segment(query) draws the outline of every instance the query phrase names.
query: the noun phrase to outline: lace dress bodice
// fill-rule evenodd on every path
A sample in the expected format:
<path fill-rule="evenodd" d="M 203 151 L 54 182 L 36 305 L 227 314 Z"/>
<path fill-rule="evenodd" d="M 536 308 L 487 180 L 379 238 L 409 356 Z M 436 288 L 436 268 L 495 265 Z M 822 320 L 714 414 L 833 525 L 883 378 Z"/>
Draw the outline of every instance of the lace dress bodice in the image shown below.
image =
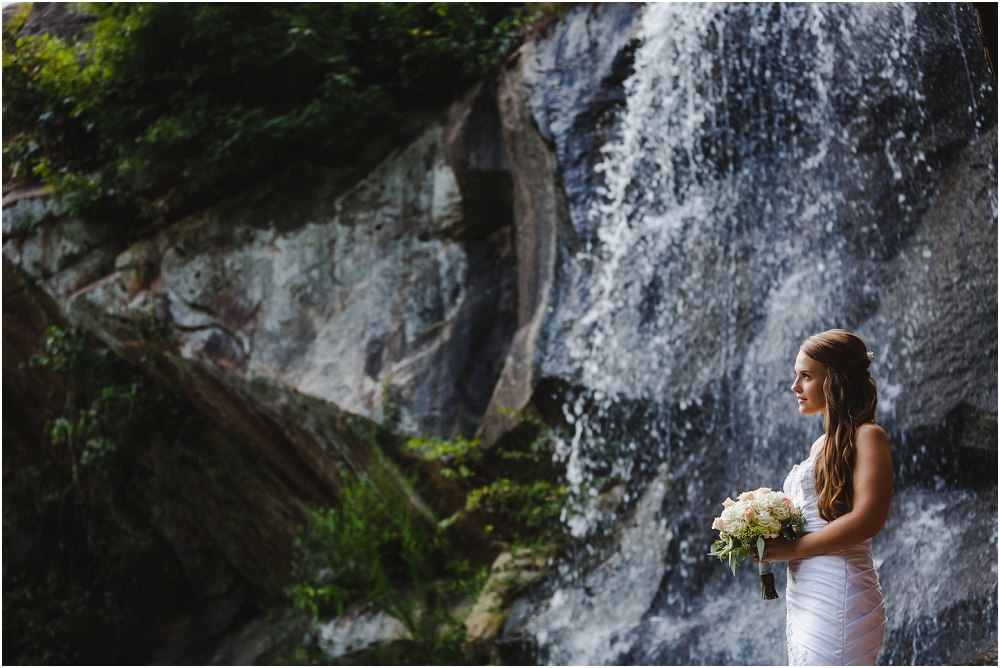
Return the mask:
<path fill-rule="evenodd" d="M 806 532 L 812 532 L 824 527 L 828 523 L 820 517 L 818 511 L 818 496 L 816 492 L 814 474 L 815 456 L 810 456 L 809 458 L 794 466 L 785 479 L 784 486 L 784 491 L 792 500 L 794 504 L 803 510 Z"/>

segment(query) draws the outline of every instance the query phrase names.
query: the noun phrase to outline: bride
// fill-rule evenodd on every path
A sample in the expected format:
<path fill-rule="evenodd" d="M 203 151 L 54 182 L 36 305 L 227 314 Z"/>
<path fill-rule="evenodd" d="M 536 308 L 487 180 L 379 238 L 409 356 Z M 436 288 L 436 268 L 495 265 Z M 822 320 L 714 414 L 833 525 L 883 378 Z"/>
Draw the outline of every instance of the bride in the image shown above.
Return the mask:
<path fill-rule="evenodd" d="M 804 512 L 806 535 L 791 541 L 779 537 L 765 542 L 763 560 L 771 562 L 788 561 L 786 638 L 790 665 L 874 665 L 881 646 L 886 619 L 881 590 L 873 564 L 870 541 L 882 528 L 888 513 L 892 492 L 893 476 L 887 435 L 875 422 L 877 399 L 876 383 L 869 373 L 871 354 L 859 336 L 836 328 L 805 339 L 794 364 L 795 380 L 790 389 L 796 394 L 801 415 L 824 415 L 824 434 L 812 444 L 809 458 L 794 467 L 785 480 L 785 491 Z"/>

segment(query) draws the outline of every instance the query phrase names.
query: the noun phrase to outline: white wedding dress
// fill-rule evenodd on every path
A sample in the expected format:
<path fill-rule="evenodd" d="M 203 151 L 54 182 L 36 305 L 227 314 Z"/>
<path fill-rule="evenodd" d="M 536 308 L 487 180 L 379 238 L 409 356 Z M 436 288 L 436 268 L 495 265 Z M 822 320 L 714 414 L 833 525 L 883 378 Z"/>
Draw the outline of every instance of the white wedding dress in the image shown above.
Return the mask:
<path fill-rule="evenodd" d="M 786 636 L 789 665 L 874 665 L 883 640 L 886 617 L 882 594 L 872 559 L 870 539 L 840 551 L 788 562 Z M 818 514 L 813 468 L 813 456 L 793 468 L 786 478 L 784 491 L 804 513 L 806 532 L 813 532 L 828 524 Z"/>

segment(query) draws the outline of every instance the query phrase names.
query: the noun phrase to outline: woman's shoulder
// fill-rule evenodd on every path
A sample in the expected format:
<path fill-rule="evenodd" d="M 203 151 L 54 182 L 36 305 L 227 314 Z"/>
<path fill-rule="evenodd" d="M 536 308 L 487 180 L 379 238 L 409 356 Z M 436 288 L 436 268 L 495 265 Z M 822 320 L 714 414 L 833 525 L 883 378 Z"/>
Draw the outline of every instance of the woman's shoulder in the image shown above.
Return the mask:
<path fill-rule="evenodd" d="M 876 452 L 883 451 L 888 452 L 889 448 L 889 444 L 888 437 L 884 429 L 875 423 L 865 423 L 858 427 L 855 440 L 856 448 L 860 451 L 871 451 Z"/>
<path fill-rule="evenodd" d="M 880 426 L 873 422 L 861 424 L 857 429 L 856 442 L 860 444 L 861 442 L 882 443 L 888 443 L 888 437 L 884 429 Z"/>

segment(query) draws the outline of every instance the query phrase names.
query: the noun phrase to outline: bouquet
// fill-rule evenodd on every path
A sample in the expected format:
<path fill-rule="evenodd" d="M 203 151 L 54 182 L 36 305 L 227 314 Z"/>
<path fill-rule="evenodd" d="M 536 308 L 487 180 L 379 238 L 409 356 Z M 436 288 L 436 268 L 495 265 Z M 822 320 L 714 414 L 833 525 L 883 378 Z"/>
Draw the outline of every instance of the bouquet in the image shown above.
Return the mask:
<path fill-rule="evenodd" d="M 712 528 L 720 532 L 720 538 L 713 543 L 710 555 L 728 562 L 730 568 L 737 579 L 739 574 L 739 563 L 752 554 L 755 547 L 758 555 L 763 555 L 764 540 L 781 536 L 790 540 L 804 534 L 804 523 L 801 509 L 795 507 L 790 498 L 781 492 L 773 492 L 768 488 L 761 488 L 754 491 L 745 492 L 739 495 L 738 502 L 728 498 L 723 502 L 724 510 L 721 516 L 714 520 Z M 762 599 L 773 600 L 778 598 L 770 565 L 759 557 L 759 568 L 762 586 Z"/>

